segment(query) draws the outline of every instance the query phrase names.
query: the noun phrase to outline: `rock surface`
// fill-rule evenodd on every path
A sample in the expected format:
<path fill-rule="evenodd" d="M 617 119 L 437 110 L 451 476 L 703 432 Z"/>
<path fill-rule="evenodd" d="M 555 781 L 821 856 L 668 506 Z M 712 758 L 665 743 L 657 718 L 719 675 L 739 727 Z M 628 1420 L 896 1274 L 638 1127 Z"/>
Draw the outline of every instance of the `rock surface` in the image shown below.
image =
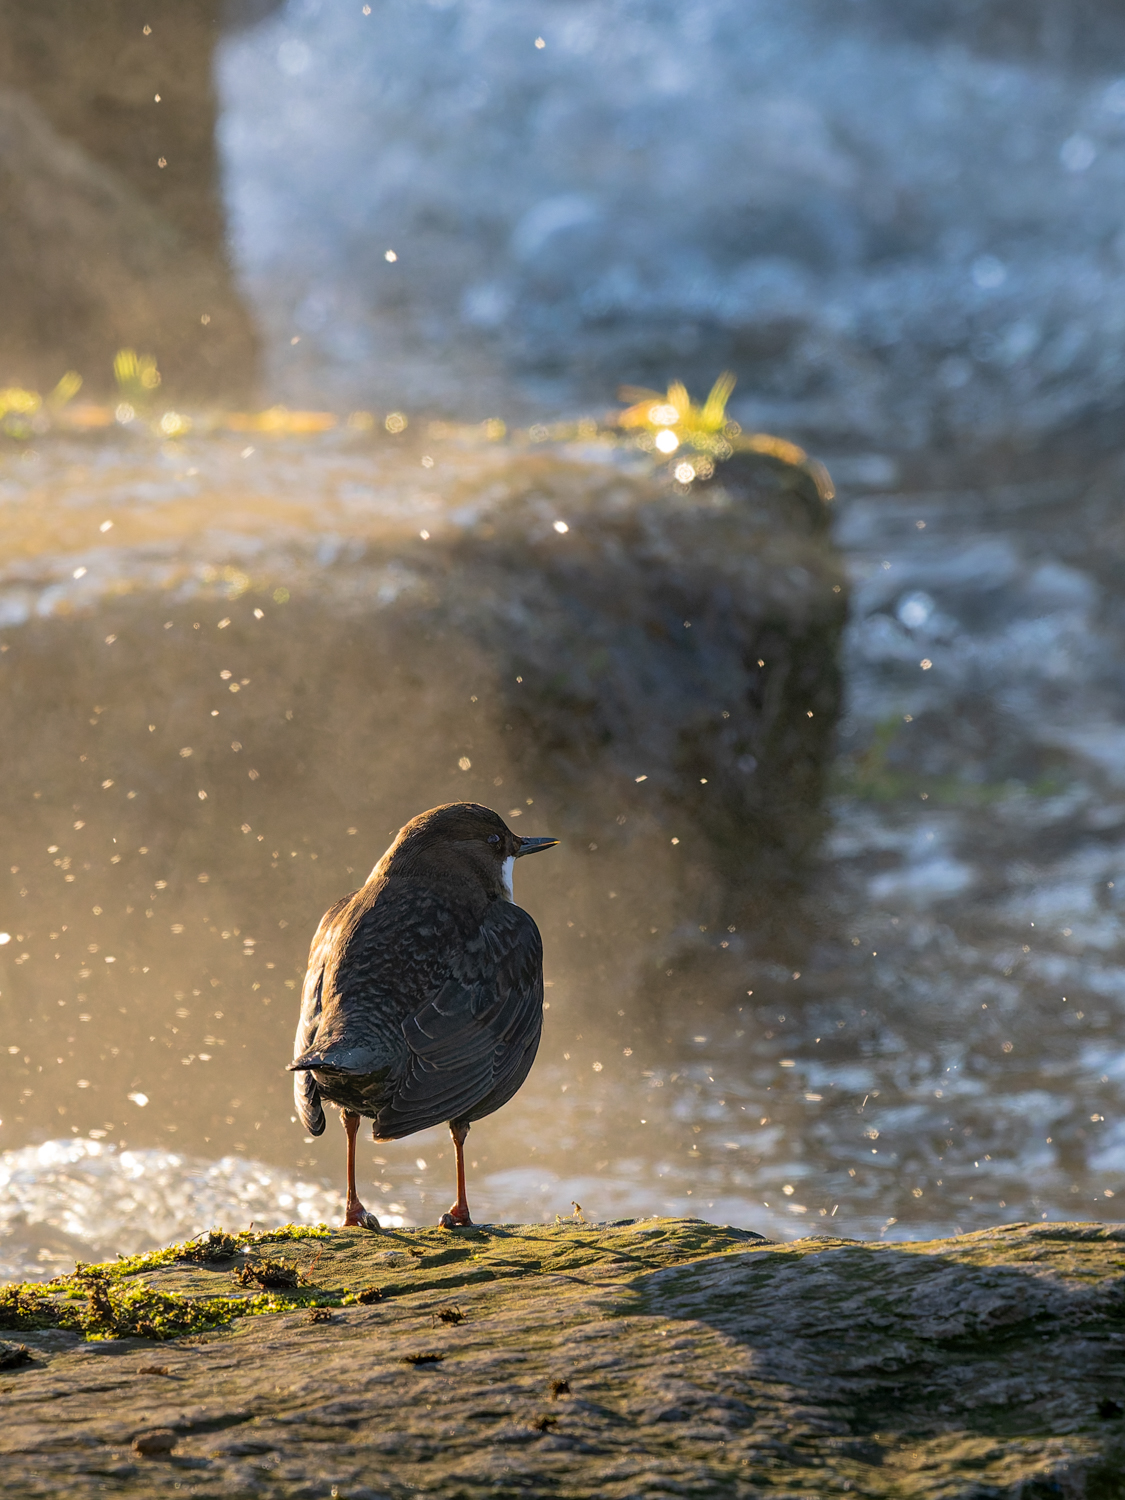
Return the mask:
<path fill-rule="evenodd" d="M 304 1283 L 222 1330 L 162 1342 L 133 1338 L 96 1342 L 57 1328 L 20 1331 L 34 1362 L 3 1377 L 5 1495 L 63 1495 L 336 1496 L 343 1500 L 429 1495 L 798 1497 L 841 1495 L 952 1500 L 1060 1496 L 1106 1500 L 1125 1494 L 1122 1408 L 1125 1403 L 1125 1228 L 1092 1224 L 1018 1225 L 931 1243 L 885 1245 L 812 1238 L 782 1245 L 696 1220 L 649 1220 L 593 1226 L 576 1219 L 551 1226 L 490 1226 L 470 1231 L 314 1232 L 306 1237 L 239 1240 L 236 1255 L 204 1262 L 164 1257 L 104 1269 L 104 1285 L 195 1298 L 253 1296 L 231 1277 L 240 1261 L 299 1267 Z M 236 1242 L 214 1241 L 206 1253 L 228 1251 Z M 8 1289 L 6 1322 L 19 1324 Z"/>
<path fill-rule="evenodd" d="M 112 362 L 117 349 L 131 345 L 155 356 L 166 380 L 163 395 L 209 401 L 245 400 L 256 371 L 257 338 L 230 276 L 214 134 L 216 102 L 211 79 L 217 8 L 205 0 L 187 0 L 159 20 L 130 0 L 109 0 L 95 8 L 70 0 L 46 0 L 37 6 L 5 6 L 0 13 L 0 209 L 6 229 L 0 249 L 0 274 L 8 293 L 0 339 L 0 379 L 50 389 L 68 367 L 83 375 L 87 394 L 113 390 Z"/>

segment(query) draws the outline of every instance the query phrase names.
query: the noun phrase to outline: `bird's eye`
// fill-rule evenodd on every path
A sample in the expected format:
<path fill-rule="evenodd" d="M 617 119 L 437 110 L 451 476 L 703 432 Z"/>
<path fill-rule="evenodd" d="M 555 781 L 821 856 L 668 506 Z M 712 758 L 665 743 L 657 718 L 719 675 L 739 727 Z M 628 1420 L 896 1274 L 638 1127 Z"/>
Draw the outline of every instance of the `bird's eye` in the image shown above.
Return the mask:
<path fill-rule="evenodd" d="M 500 840 L 498 834 L 493 834 L 488 837 L 488 842 L 491 844 L 498 844 Z"/>

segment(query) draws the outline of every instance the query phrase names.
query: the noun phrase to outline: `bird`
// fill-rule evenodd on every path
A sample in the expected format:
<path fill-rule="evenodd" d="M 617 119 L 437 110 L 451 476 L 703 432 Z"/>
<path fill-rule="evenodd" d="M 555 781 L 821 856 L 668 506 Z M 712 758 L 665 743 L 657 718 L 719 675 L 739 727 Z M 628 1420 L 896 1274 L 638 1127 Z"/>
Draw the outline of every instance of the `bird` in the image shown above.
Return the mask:
<path fill-rule="evenodd" d="M 355 1184 L 355 1142 L 361 1119 L 370 1117 L 375 1141 L 395 1140 L 447 1121 L 455 1148 L 456 1200 L 438 1222 L 444 1228 L 472 1227 L 465 1182 L 464 1143 L 471 1125 L 511 1100 L 529 1074 L 542 1033 L 543 961 L 541 935 L 532 917 L 514 902 L 513 871 L 516 859 L 556 846 L 558 839 L 515 835 L 496 812 L 476 802 L 455 802 L 429 809 L 404 824 L 359 890 L 335 903 L 323 916 L 311 944 L 291 1064 L 297 1113 L 312 1137 L 325 1130 L 324 1103 L 338 1105 L 347 1138 L 347 1192 L 344 1225 L 378 1229 L 380 1221 L 361 1204 Z"/>

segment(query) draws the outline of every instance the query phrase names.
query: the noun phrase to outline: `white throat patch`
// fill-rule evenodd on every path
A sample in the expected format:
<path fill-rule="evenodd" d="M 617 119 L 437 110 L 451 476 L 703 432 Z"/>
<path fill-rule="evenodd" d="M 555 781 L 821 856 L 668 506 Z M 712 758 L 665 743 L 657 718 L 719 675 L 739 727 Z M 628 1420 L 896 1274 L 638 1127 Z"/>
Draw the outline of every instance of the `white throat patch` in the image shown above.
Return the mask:
<path fill-rule="evenodd" d="M 502 874 L 502 880 L 505 896 L 509 901 L 514 903 L 513 874 L 515 856 L 509 856 L 503 861 Z"/>

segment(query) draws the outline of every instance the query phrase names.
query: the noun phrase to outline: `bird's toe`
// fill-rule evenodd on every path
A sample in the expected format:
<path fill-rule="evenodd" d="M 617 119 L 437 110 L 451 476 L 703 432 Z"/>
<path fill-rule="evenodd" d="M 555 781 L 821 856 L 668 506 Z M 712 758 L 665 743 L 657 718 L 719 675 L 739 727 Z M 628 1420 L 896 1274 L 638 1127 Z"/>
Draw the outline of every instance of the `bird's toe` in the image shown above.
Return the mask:
<path fill-rule="evenodd" d="M 462 1220 L 455 1217 L 452 1212 L 447 1211 L 440 1216 L 437 1226 L 448 1229 L 467 1228 L 475 1227 L 470 1219 L 466 1219 Z"/>
<path fill-rule="evenodd" d="M 381 1225 L 376 1215 L 361 1207 L 356 1211 L 348 1211 L 344 1221 L 344 1227 L 359 1227 L 374 1231 L 381 1231 Z"/>

